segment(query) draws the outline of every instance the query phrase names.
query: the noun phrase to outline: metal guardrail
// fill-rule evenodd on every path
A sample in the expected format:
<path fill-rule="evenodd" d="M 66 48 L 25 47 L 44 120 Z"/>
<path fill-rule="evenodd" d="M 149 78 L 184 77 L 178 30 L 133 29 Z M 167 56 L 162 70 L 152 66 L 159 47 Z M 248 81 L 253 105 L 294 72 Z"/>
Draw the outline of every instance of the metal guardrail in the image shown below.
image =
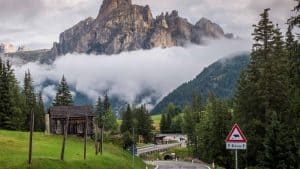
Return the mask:
<path fill-rule="evenodd" d="M 181 143 L 175 143 L 173 144 L 169 144 L 155 145 L 151 147 L 142 148 L 138 148 L 137 153 L 138 156 L 144 154 L 156 152 L 164 151 L 168 149 L 176 147 L 181 146 Z"/>

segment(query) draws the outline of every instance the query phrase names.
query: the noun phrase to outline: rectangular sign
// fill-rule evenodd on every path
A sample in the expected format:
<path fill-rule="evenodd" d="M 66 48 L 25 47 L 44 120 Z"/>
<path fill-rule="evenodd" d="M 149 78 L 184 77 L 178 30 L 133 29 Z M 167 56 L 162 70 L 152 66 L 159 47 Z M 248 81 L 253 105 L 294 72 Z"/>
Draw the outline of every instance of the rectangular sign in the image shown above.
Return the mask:
<path fill-rule="evenodd" d="M 233 149 L 237 150 L 238 149 L 243 150 L 247 148 L 247 147 L 246 143 L 240 143 L 230 142 L 226 142 L 226 149 Z"/>

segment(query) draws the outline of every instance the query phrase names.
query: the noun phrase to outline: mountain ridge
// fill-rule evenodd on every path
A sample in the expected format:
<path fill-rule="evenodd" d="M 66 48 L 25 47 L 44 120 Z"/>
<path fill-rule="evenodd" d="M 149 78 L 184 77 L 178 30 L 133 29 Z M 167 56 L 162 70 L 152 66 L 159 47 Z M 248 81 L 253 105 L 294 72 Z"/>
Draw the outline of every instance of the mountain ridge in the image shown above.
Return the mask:
<path fill-rule="evenodd" d="M 174 10 L 170 13 L 163 13 L 155 18 L 153 16 L 150 7 L 147 5 L 144 6 L 132 4 L 132 0 L 104 0 L 101 6 L 98 14 L 96 18 L 89 17 L 79 22 L 59 35 L 59 42 L 54 42 L 51 50 L 41 50 L 31 51 L 33 56 L 26 58 L 29 52 L 24 52 L 8 53 L 4 56 L 11 57 L 18 57 L 28 62 L 33 61 L 39 61 L 43 63 L 51 63 L 56 57 L 70 53 L 101 54 L 111 55 L 114 54 L 118 54 L 125 51 L 130 51 L 144 49 L 151 49 L 157 47 L 166 48 L 176 46 L 183 46 L 188 43 L 192 43 L 200 45 L 204 43 L 205 38 L 215 39 L 226 38 L 233 38 L 233 34 L 225 34 L 221 26 L 205 18 L 201 18 L 195 25 L 190 23 L 188 20 L 179 16 L 178 11 Z M 43 58 L 39 56 L 46 56 Z"/>
<path fill-rule="evenodd" d="M 213 93 L 216 96 L 223 99 L 231 99 L 235 90 L 236 90 L 237 84 L 241 71 L 246 68 L 250 61 L 250 53 L 243 53 L 229 58 L 225 58 L 217 61 L 205 68 L 192 80 L 189 81 L 182 84 L 172 91 L 159 102 L 150 113 L 157 114 L 162 113 L 169 103 L 173 103 L 181 108 L 191 103 L 193 94 L 197 94 L 201 95 L 202 101 L 205 102 L 208 96 L 209 92 Z"/>

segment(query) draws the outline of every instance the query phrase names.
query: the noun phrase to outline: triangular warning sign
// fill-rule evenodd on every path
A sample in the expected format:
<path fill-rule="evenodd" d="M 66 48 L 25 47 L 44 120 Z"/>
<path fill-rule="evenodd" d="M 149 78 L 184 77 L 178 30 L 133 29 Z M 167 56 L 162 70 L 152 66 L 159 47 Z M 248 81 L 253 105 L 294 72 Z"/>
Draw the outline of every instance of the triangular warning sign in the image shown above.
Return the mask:
<path fill-rule="evenodd" d="M 231 131 L 227 137 L 225 141 L 227 142 L 240 143 L 245 143 L 247 142 L 246 138 L 237 124 L 234 124 L 234 125 Z"/>

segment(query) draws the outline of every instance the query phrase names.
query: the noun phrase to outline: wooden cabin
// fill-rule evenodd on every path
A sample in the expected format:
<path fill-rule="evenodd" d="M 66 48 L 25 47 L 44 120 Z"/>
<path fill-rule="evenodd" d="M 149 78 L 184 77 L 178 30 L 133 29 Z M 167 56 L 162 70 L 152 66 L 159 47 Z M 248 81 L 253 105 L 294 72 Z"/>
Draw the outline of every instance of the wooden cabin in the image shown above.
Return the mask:
<path fill-rule="evenodd" d="M 68 134 L 75 135 L 83 136 L 84 134 L 86 121 L 87 119 L 87 132 L 88 136 L 93 134 L 93 120 L 95 116 L 93 112 L 93 108 L 90 106 L 53 106 L 55 107 L 51 107 L 46 115 L 46 132 L 53 134 L 63 134 L 64 132 L 64 127 L 67 121 L 68 116 L 69 118 Z"/>

